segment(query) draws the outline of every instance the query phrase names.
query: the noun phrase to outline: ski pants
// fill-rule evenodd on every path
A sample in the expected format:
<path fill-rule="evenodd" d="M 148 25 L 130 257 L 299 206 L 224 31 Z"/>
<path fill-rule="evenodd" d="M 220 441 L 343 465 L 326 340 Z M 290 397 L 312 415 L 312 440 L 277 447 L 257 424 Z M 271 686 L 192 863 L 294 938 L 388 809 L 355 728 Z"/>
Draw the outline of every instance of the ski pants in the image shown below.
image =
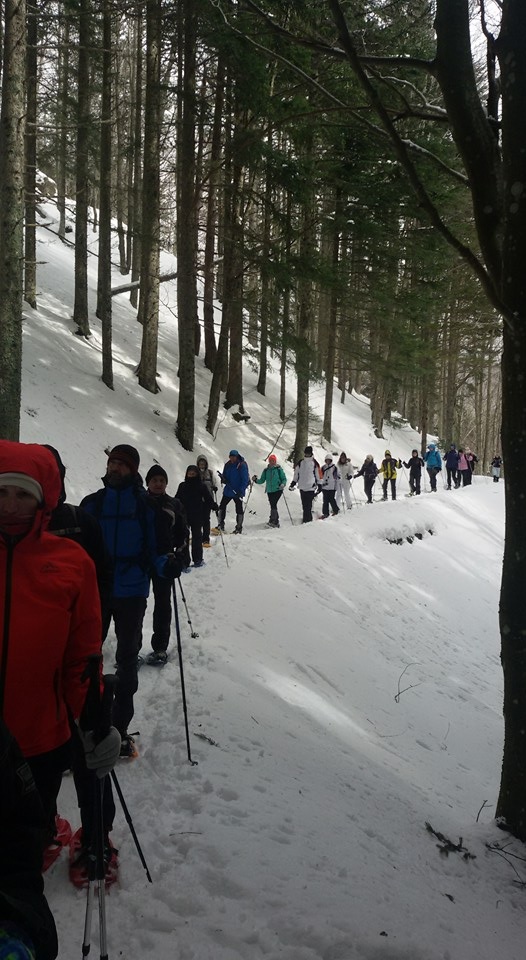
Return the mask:
<path fill-rule="evenodd" d="M 421 473 L 414 473 L 410 472 L 409 479 L 409 484 L 411 492 L 416 495 L 420 495 L 421 491 Z"/>
<path fill-rule="evenodd" d="M 193 563 L 200 563 L 203 558 L 203 532 L 202 523 L 199 521 L 189 521 L 189 526 L 191 534 L 191 552 Z"/>
<path fill-rule="evenodd" d="M 169 642 L 171 626 L 172 610 L 172 602 L 171 598 L 172 590 L 172 581 L 153 573 L 152 576 L 152 586 L 154 598 L 153 625 L 153 631 L 151 641 L 152 649 L 156 652 L 166 652 Z"/>
<path fill-rule="evenodd" d="M 329 516 L 329 508 L 334 516 L 339 513 L 339 508 L 336 502 L 336 490 L 323 490 L 322 495 L 323 499 L 322 514 L 325 518 Z"/>
<path fill-rule="evenodd" d="M 300 490 L 300 494 L 303 512 L 303 516 L 302 523 L 312 522 L 312 509 L 315 492 L 314 490 Z"/>
<path fill-rule="evenodd" d="M 116 672 L 117 681 L 113 709 L 113 723 L 123 737 L 127 732 L 128 726 L 134 714 L 133 698 L 138 686 L 137 660 L 142 644 L 142 628 L 147 601 L 145 597 L 134 597 L 118 598 L 114 597 L 103 614 L 103 639 L 106 638 L 112 618 L 117 639 L 116 660 L 117 667 Z"/>
<path fill-rule="evenodd" d="M 348 510 L 352 509 L 351 488 L 350 480 L 343 476 L 339 482 L 338 480 L 338 498 L 341 502 L 345 497 L 345 503 Z"/>
<path fill-rule="evenodd" d="M 396 500 L 396 478 L 384 478 L 382 482 L 383 496 L 386 500 L 388 496 L 388 485 L 390 482 L 391 490 L 391 496 L 393 500 Z"/>
<path fill-rule="evenodd" d="M 437 476 L 440 472 L 440 469 L 437 467 L 428 467 L 427 470 L 429 477 L 431 490 L 436 492 L 437 488 Z"/>
<path fill-rule="evenodd" d="M 364 490 L 368 503 L 373 503 L 372 494 L 375 482 L 376 477 L 370 477 L 364 476 Z"/>
<path fill-rule="evenodd" d="M 446 467 L 447 479 L 447 489 L 451 489 L 451 483 L 453 482 L 454 485 L 457 485 L 458 480 L 457 479 L 458 472 L 456 468 L 452 468 Z"/>
<path fill-rule="evenodd" d="M 277 507 L 278 502 L 282 495 L 283 491 L 281 489 L 276 491 L 267 493 L 267 497 L 269 502 L 270 508 L 270 513 L 269 522 L 278 525 L 279 523 L 279 515 Z"/>
<path fill-rule="evenodd" d="M 459 473 L 462 479 L 462 486 L 471 485 L 472 481 L 472 473 L 471 468 L 467 467 L 469 468 L 465 470 L 459 471 Z"/>
<path fill-rule="evenodd" d="M 242 530 L 244 512 L 243 505 L 243 501 L 241 497 L 231 497 L 223 495 L 219 506 L 218 519 L 218 525 L 221 529 L 223 528 L 228 504 L 233 500 L 235 505 L 236 513 L 236 529 Z"/>
<path fill-rule="evenodd" d="M 42 837 L 42 849 L 48 846 L 55 834 L 55 817 L 57 810 L 57 799 L 60 789 L 63 772 L 71 766 L 70 740 L 56 749 L 26 759 L 28 763 L 39 794 L 44 814 L 44 829 Z"/>

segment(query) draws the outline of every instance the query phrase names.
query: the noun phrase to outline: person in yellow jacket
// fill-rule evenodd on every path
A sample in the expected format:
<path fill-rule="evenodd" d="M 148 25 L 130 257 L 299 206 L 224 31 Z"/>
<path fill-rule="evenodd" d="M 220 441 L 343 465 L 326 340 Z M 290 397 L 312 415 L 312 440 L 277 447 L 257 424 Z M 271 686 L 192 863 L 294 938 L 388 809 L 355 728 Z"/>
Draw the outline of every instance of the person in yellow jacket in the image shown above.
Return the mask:
<path fill-rule="evenodd" d="M 390 451 L 386 449 L 384 458 L 379 469 L 379 473 L 383 474 L 382 489 L 383 487 L 383 501 L 388 499 L 388 485 L 390 482 L 391 488 L 391 494 L 392 500 L 396 500 L 396 490 L 397 468 L 402 468 L 402 463 L 400 459 L 393 458 Z"/>

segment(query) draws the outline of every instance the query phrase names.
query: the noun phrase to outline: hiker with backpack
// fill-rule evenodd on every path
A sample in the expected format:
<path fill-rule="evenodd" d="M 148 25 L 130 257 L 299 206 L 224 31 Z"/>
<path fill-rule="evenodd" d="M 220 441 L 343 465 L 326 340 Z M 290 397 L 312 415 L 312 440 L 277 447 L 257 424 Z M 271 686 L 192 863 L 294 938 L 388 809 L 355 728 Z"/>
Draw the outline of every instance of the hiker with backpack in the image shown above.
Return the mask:
<path fill-rule="evenodd" d="M 84 549 L 70 539 L 49 533 L 47 527 L 50 514 L 57 504 L 62 488 L 62 482 L 54 455 L 42 445 L 16 443 L 0 439 L 0 615 L 3 626 L 0 644 L 0 714 L 28 762 L 45 812 L 42 842 L 45 868 L 51 864 L 72 837 L 68 822 L 56 817 L 56 804 L 63 772 L 70 765 L 71 723 L 79 721 L 89 688 L 84 673 L 90 659 L 101 657 L 101 608 L 94 563 Z M 118 755 L 121 739 L 112 727 L 97 746 L 79 732 L 88 770 L 111 769 Z"/>
<path fill-rule="evenodd" d="M 442 461 L 440 453 L 435 443 L 428 443 L 427 450 L 423 457 L 426 467 L 430 482 L 431 492 L 437 492 L 437 477 L 442 469 Z"/>
<path fill-rule="evenodd" d="M 355 475 L 353 479 L 363 476 L 364 480 L 364 490 L 368 504 L 372 504 L 373 500 L 372 495 L 373 488 L 378 474 L 378 469 L 372 454 L 367 455 L 361 468 Z"/>
<path fill-rule="evenodd" d="M 421 474 L 424 463 L 423 459 L 419 455 L 418 449 L 414 448 L 411 457 L 406 463 L 404 460 L 403 464 L 405 468 L 409 469 L 409 477 L 410 495 L 421 495 Z"/>
<path fill-rule="evenodd" d="M 184 506 L 180 500 L 167 494 L 168 474 L 160 464 L 154 464 L 148 471 L 145 478 L 148 500 L 154 512 L 157 543 L 163 545 L 163 549 L 180 557 L 184 567 L 188 567 L 190 562 L 188 541 L 189 533 Z M 146 664 L 160 666 L 166 664 L 168 657 L 167 652 L 170 638 L 172 613 L 172 580 L 159 575 L 154 568 L 151 572 L 152 588 L 154 597 L 153 630 L 151 641 L 152 652 L 146 656 Z"/>
<path fill-rule="evenodd" d="M 197 465 L 191 465 L 186 468 L 185 479 L 179 484 L 176 494 L 176 498 L 184 507 L 191 538 L 191 553 L 194 567 L 199 568 L 204 566 L 203 553 L 203 522 L 206 515 L 210 516 L 210 510 L 218 512 L 218 508 L 207 485 L 202 482 Z"/>
<path fill-rule="evenodd" d="M 198 468 L 201 481 L 207 486 L 215 504 L 218 487 L 214 480 L 213 472 L 209 467 L 207 458 L 201 454 L 197 459 L 196 464 Z M 203 508 L 202 539 L 203 547 L 210 548 L 210 521 L 211 509 L 205 504 Z"/>
<path fill-rule="evenodd" d="M 313 447 L 309 445 L 304 448 L 304 456 L 295 466 L 293 478 L 288 490 L 294 490 L 297 484 L 300 491 L 303 513 L 302 523 L 312 522 L 312 510 L 314 498 L 317 494 L 320 480 L 321 480 L 321 469 L 319 464 L 313 456 Z"/>
<path fill-rule="evenodd" d="M 134 741 L 127 729 L 134 713 L 133 698 L 138 686 L 137 660 L 142 644 L 142 628 L 149 589 L 151 570 L 172 580 L 180 575 L 183 565 L 180 557 L 169 552 L 169 543 L 157 544 L 154 512 L 150 505 L 139 474 L 140 457 L 135 447 L 127 444 L 118 444 L 108 454 L 106 475 L 102 478 L 103 488 L 83 499 L 80 506 L 97 519 L 101 527 L 105 543 L 113 562 L 113 590 L 109 605 L 103 612 L 103 639 L 107 636 L 112 618 L 117 639 L 116 660 L 117 683 L 113 711 L 113 722 L 121 736 L 121 757 L 132 757 L 135 753 Z"/>
<path fill-rule="evenodd" d="M 351 487 L 351 482 L 353 474 L 353 467 L 351 461 L 347 456 L 345 452 L 342 451 L 338 459 L 337 464 L 340 476 L 337 487 L 337 497 L 343 505 L 344 499 L 347 510 L 352 510 Z"/>
<path fill-rule="evenodd" d="M 385 450 L 385 457 L 382 461 L 378 472 L 383 474 L 382 488 L 383 490 L 383 499 L 385 502 L 388 498 L 388 485 L 390 484 L 392 500 L 396 500 L 396 491 L 397 469 L 402 466 L 401 460 L 392 457 L 390 450 Z"/>
<path fill-rule="evenodd" d="M 339 468 L 334 464 L 332 455 L 328 454 L 325 458 L 324 464 L 321 468 L 321 478 L 318 488 L 322 495 L 323 500 L 322 513 L 322 518 L 325 519 L 329 517 L 329 510 L 335 517 L 339 512 L 339 508 L 336 502 L 336 492 L 340 478 L 341 480 Z"/>
<path fill-rule="evenodd" d="M 217 528 L 223 532 L 227 506 L 233 499 L 236 512 L 236 527 L 233 533 L 242 534 L 244 514 L 243 498 L 250 481 L 248 464 L 237 450 L 232 449 L 222 471 L 217 471 L 224 489 L 219 507 Z"/>
<path fill-rule="evenodd" d="M 276 455 L 270 454 L 268 458 L 268 464 L 263 470 L 259 479 L 256 474 L 252 478 L 253 482 L 259 484 L 265 483 L 265 489 L 270 507 L 270 514 L 267 526 L 272 527 L 280 527 L 278 507 L 277 504 L 283 493 L 286 483 L 286 476 L 282 467 L 278 464 Z"/>
<path fill-rule="evenodd" d="M 451 484 L 453 483 L 455 489 L 459 487 L 460 483 L 460 478 L 458 475 L 459 453 L 455 444 L 451 444 L 444 458 L 447 478 L 447 490 L 451 490 Z"/>

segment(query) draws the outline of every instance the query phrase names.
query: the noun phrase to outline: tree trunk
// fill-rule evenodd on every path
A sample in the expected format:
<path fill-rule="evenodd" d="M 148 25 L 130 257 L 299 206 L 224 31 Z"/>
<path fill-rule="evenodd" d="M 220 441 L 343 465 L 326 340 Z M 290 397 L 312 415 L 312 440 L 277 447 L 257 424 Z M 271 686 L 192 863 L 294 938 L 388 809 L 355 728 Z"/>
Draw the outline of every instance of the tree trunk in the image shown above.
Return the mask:
<path fill-rule="evenodd" d="M 160 81 L 161 59 L 161 0 L 149 0 L 146 6 L 146 80 L 145 105 L 143 182 L 142 201 L 142 244 L 139 319 L 143 326 L 140 363 L 137 372 L 140 386 L 152 393 L 159 392 L 156 379 L 157 367 L 159 300 L 160 234 L 160 142 L 162 115 Z"/>
<path fill-rule="evenodd" d="M 79 26 L 77 84 L 77 137 L 76 160 L 76 201 L 75 224 L 75 282 L 73 320 L 78 327 L 77 334 L 86 337 L 91 335 L 88 316 L 88 285 L 87 270 L 88 248 L 89 157 L 90 113 L 90 93 L 89 54 L 91 42 L 91 0 L 79 0 L 78 22 Z"/>
<path fill-rule="evenodd" d="M 142 233 L 141 214 L 142 180 L 141 158 L 142 148 L 142 96 L 143 74 L 143 37 L 142 14 L 139 6 L 137 11 L 136 32 L 135 84 L 134 88 L 132 153 L 133 169 L 133 188 L 129 195 L 128 232 L 132 237 L 131 268 L 131 279 L 132 283 L 139 281 L 142 250 Z M 130 304 L 137 309 L 138 301 L 137 288 L 132 288 L 130 294 Z"/>
<path fill-rule="evenodd" d="M 220 55 L 218 60 L 215 80 L 216 86 L 207 185 L 207 202 L 203 278 L 203 316 L 205 351 L 204 362 L 206 369 L 214 370 L 217 351 L 214 328 L 214 318 L 215 274 L 214 261 L 216 245 L 217 217 L 217 198 L 220 179 L 221 140 L 222 131 L 225 72 L 223 59 Z"/>
<path fill-rule="evenodd" d="M 0 119 L 0 438 L 18 440 L 20 421 L 22 346 L 24 181 L 24 143 L 26 108 L 25 74 L 26 66 L 26 5 L 24 0 L 4 0 L 5 20 L 2 95 Z"/>
<path fill-rule="evenodd" d="M 177 168 L 177 290 L 179 357 L 179 394 L 177 419 L 175 433 L 182 446 L 189 451 L 193 448 L 195 423 L 195 328 L 198 321 L 196 262 L 197 240 L 195 140 L 196 106 L 196 63 L 197 17 L 193 0 L 185 0 L 180 8 L 182 37 L 179 73 L 181 94 L 178 109 L 180 135 Z"/>
<path fill-rule="evenodd" d="M 27 41 L 26 60 L 27 66 L 26 87 L 27 99 L 25 157 L 25 261 L 24 284 L 24 299 L 32 308 L 36 309 L 36 158 L 37 84 L 37 47 L 38 33 L 37 6 L 30 6 L 27 16 Z"/>
<path fill-rule="evenodd" d="M 111 0 L 102 0 L 103 33 L 102 76 L 100 145 L 100 194 L 98 275 L 97 298 L 97 315 L 101 322 L 102 338 L 102 380 L 109 389 L 113 389 L 112 346 L 112 307 L 111 284 L 111 187 L 112 153 L 112 45 Z"/>

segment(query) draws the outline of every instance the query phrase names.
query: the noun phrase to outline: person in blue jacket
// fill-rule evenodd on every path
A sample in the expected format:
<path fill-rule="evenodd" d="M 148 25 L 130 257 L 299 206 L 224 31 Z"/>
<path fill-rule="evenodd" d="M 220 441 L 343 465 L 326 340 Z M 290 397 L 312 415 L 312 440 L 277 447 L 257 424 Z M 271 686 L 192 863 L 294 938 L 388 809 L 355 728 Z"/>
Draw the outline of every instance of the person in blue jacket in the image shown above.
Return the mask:
<path fill-rule="evenodd" d="M 131 445 L 119 444 L 109 452 L 106 473 L 102 480 L 105 487 L 81 500 L 81 507 L 98 519 L 113 565 L 113 594 L 102 610 L 103 640 L 107 635 L 112 618 L 117 639 L 116 661 L 118 682 L 116 686 L 112 722 L 121 734 L 121 757 L 134 756 L 133 738 L 128 734 L 128 726 L 134 714 L 133 698 L 138 686 L 137 660 L 142 644 L 142 629 L 152 571 L 171 579 L 179 577 L 183 565 L 180 557 L 172 553 L 172 544 L 157 542 L 155 516 L 138 472 L 140 460 L 138 451 Z"/>
<path fill-rule="evenodd" d="M 218 528 L 223 531 L 227 506 L 233 500 L 235 505 L 236 513 L 236 527 L 234 532 L 238 534 L 242 533 L 243 520 L 244 516 L 243 498 L 250 481 L 247 463 L 237 450 L 232 449 L 222 471 L 217 472 L 224 487 L 222 498 L 219 506 L 218 519 Z"/>
<path fill-rule="evenodd" d="M 437 492 L 437 475 L 441 472 L 442 466 L 442 462 L 440 452 L 434 443 L 429 443 L 423 459 L 424 459 L 430 482 L 431 492 Z"/>

